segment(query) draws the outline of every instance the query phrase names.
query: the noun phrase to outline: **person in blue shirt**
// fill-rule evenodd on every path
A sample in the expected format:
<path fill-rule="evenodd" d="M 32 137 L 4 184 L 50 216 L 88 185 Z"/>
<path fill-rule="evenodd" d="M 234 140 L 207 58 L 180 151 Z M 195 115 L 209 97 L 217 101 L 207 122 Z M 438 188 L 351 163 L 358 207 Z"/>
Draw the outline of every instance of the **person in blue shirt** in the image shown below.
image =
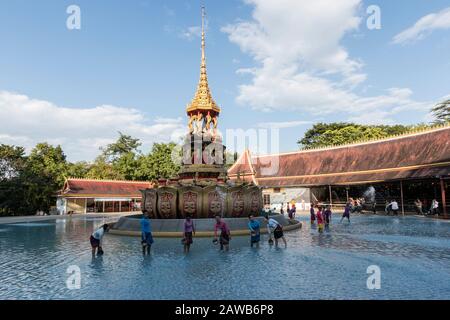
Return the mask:
<path fill-rule="evenodd" d="M 255 243 L 256 245 L 256 247 L 259 248 L 260 236 L 260 222 L 256 220 L 252 214 L 251 213 L 248 217 L 249 220 L 248 227 L 251 233 L 251 239 L 250 237 L 251 246 L 252 248 Z"/>
<path fill-rule="evenodd" d="M 140 221 L 141 227 L 141 240 L 143 255 L 150 255 L 151 247 L 154 241 L 152 236 L 150 219 L 149 218 L 148 212 L 147 210 L 143 210 L 143 215 Z"/>

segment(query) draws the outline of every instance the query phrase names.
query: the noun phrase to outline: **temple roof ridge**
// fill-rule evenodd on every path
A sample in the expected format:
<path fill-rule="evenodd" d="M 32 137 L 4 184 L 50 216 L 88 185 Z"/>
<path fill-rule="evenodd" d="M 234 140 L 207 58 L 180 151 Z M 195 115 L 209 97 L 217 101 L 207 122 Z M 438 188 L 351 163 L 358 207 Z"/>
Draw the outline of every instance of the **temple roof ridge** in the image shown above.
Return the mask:
<path fill-rule="evenodd" d="M 435 125 L 428 127 L 421 127 L 413 129 L 410 131 L 400 134 L 391 135 L 386 137 L 361 140 L 349 143 L 316 147 L 305 148 L 300 150 L 275 154 L 266 154 L 251 156 L 256 158 L 263 157 L 280 156 L 312 152 L 343 148 L 349 147 L 353 147 L 368 144 L 379 143 L 398 139 L 402 139 L 419 135 L 427 134 L 433 132 L 442 130 L 446 130 L 450 129 L 450 122 L 442 124 Z"/>

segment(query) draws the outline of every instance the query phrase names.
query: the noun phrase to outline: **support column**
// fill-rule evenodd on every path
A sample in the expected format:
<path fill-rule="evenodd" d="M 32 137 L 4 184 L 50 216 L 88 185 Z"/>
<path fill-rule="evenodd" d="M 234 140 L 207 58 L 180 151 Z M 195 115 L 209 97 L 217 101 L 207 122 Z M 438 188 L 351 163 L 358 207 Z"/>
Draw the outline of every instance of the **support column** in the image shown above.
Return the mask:
<path fill-rule="evenodd" d="M 105 213 L 105 201 L 102 201 L 103 205 L 103 213 Z"/>
<path fill-rule="evenodd" d="M 348 204 L 349 198 L 349 188 L 347 185 L 346 190 L 346 201 Z"/>
<path fill-rule="evenodd" d="M 447 218 L 446 199 L 445 188 L 445 183 L 443 178 L 441 176 L 440 180 L 441 194 L 441 198 L 443 209 L 443 215 Z"/>
<path fill-rule="evenodd" d="M 86 215 L 87 211 L 87 198 L 85 198 L 85 207 L 84 205 L 85 209 L 84 212 Z"/>
<path fill-rule="evenodd" d="M 330 199 L 329 197 L 330 201 L 330 205 L 332 209 L 333 204 L 332 203 L 332 189 L 330 184 L 329 186 L 329 195 Z"/>
<path fill-rule="evenodd" d="M 404 208 L 404 204 L 403 189 L 403 185 L 402 181 L 400 181 L 400 185 L 401 199 L 402 214 L 404 217 L 405 212 Z"/>

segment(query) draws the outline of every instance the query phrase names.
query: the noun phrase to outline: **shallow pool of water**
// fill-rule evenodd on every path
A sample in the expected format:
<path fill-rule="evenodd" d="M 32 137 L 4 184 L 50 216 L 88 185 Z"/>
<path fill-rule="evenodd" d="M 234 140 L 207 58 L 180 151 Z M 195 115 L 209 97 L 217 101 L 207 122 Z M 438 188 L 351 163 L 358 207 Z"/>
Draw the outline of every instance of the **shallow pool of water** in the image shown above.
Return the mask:
<path fill-rule="evenodd" d="M 92 259 L 88 238 L 94 227 L 101 225 L 103 219 L 82 219 L 47 221 L 37 223 L 0 225 L 0 299 L 258 299 L 450 299 L 450 222 L 422 218 L 406 217 L 353 216 L 351 224 L 339 223 L 339 217 L 333 219 L 330 231 L 319 235 L 303 216 L 303 229 L 286 234 L 288 242 L 288 249 L 268 246 L 266 235 L 259 249 L 250 249 L 247 237 L 236 237 L 232 239 L 230 253 L 219 252 L 209 239 L 195 239 L 190 255 L 184 255 L 180 239 L 156 239 L 151 256 L 143 258 L 138 238 L 107 235 L 104 240 L 105 256 Z M 366 283 L 369 276 L 366 272 L 369 265 L 379 266 L 381 273 L 381 290 L 368 290 Z M 66 270 L 72 265 L 79 266 L 81 273 L 81 289 L 69 290 L 66 284 L 69 275 Z"/>

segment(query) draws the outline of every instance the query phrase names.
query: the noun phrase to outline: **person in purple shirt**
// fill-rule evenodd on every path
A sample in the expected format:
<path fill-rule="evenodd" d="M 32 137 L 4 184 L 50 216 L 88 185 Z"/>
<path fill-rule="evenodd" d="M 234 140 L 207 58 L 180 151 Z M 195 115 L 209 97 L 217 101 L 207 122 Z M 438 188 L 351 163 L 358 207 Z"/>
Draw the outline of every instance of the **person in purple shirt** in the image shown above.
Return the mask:
<path fill-rule="evenodd" d="M 341 223 L 345 217 L 346 219 L 347 217 L 349 224 L 350 222 L 350 214 L 351 206 L 350 202 L 348 202 L 345 207 L 343 215 L 340 221 Z"/>
<path fill-rule="evenodd" d="M 310 221 L 312 226 L 315 222 L 316 218 L 314 207 L 316 205 L 312 204 L 311 203 L 310 212 Z"/>
<path fill-rule="evenodd" d="M 329 230 L 329 226 L 331 221 L 331 214 L 332 216 L 331 206 L 329 205 L 327 205 L 326 208 L 323 213 L 325 221 L 325 229 L 328 230 Z"/>
<path fill-rule="evenodd" d="M 195 235 L 195 228 L 194 223 L 190 216 L 188 215 L 185 220 L 184 225 L 184 237 L 182 241 L 184 246 L 184 252 L 187 253 L 190 251 L 190 247 L 193 242 L 193 235 Z"/>

